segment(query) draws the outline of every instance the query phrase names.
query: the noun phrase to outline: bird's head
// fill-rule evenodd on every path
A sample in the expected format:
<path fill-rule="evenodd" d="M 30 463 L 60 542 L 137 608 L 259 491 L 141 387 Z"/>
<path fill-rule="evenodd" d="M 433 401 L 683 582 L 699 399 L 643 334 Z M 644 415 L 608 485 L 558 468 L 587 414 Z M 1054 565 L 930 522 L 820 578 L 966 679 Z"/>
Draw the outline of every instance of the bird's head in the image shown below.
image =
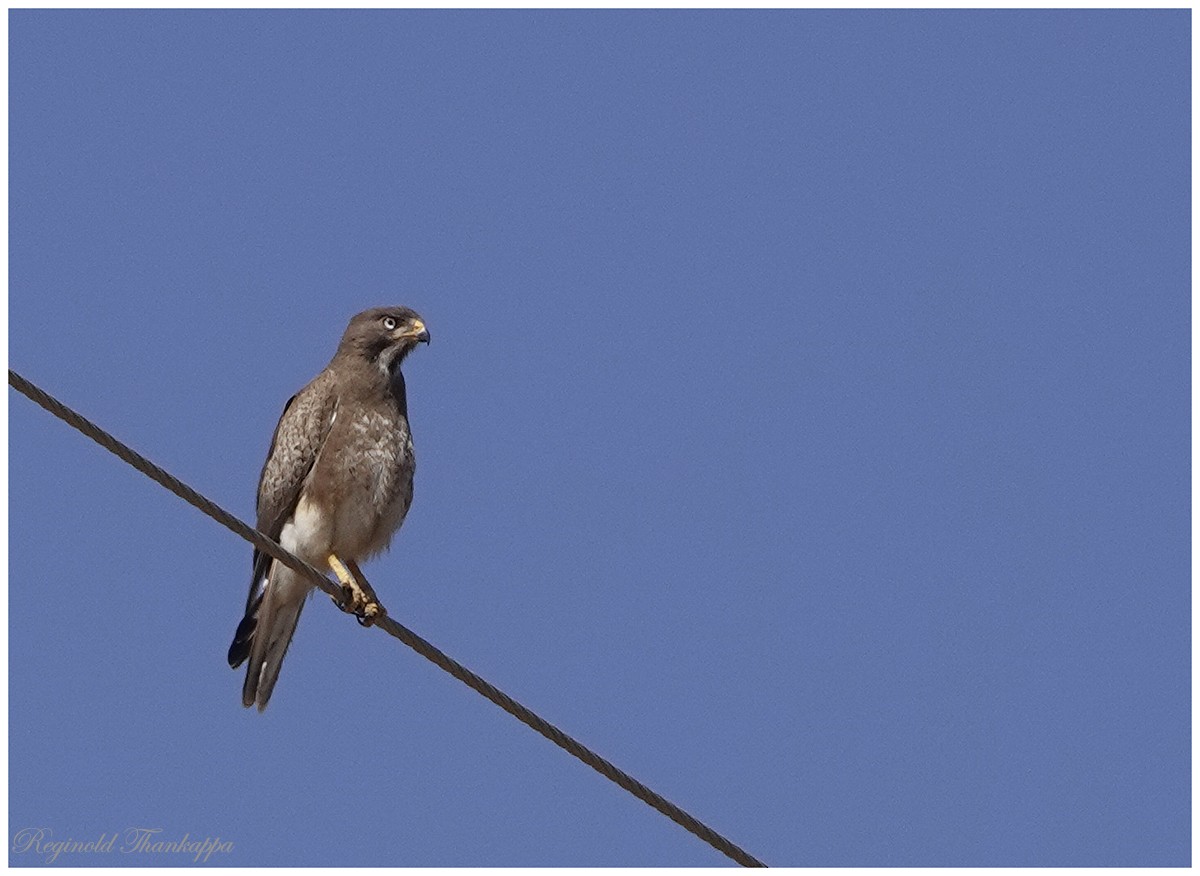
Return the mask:
<path fill-rule="evenodd" d="M 339 352 L 346 351 L 363 357 L 375 364 L 386 373 L 394 371 L 413 348 L 419 343 L 429 343 L 430 335 L 421 317 L 412 309 L 405 307 L 381 307 L 371 309 L 358 314 L 351 319 L 339 347 Z"/>

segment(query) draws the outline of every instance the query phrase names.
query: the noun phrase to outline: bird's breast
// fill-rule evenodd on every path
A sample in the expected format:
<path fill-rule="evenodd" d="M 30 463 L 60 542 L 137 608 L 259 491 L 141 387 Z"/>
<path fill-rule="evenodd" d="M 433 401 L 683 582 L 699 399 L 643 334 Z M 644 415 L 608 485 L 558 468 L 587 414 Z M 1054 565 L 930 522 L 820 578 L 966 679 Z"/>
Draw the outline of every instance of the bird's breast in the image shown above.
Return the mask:
<path fill-rule="evenodd" d="M 314 471 L 309 491 L 310 500 L 322 505 L 332 520 L 332 552 L 350 559 L 362 559 L 386 548 L 394 532 L 401 525 L 411 503 L 413 475 L 415 466 L 411 436 L 406 419 L 396 411 L 368 410 L 340 410 Z"/>

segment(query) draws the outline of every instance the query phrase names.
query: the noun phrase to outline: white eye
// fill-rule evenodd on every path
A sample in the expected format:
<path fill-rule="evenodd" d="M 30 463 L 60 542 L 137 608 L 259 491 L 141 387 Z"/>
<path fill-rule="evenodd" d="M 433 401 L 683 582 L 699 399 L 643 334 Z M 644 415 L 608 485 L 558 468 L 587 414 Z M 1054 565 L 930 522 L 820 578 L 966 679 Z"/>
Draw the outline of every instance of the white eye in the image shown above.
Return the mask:
<path fill-rule="evenodd" d="M 387 316 L 383 318 L 382 323 L 386 331 L 392 331 L 397 327 L 397 322 L 392 316 Z"/>

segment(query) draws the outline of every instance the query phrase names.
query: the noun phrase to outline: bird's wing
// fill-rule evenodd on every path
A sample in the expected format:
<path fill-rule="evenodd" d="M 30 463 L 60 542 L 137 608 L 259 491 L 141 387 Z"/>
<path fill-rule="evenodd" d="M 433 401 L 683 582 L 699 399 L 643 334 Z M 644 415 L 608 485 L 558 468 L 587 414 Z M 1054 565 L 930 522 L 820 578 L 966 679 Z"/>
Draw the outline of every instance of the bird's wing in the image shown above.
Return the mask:
<path fill-rule="evenodd" d="M 276 427 L 259 482 L 257 501 L 257 522 L 259 530 L 277 540 L 284 525 L 295 509 L 305 480 L 315 464 L 336 415 L 337 397 L 336 374 L 327 368 L 289 400 Z"/>
<path fill-rule="evenodd" d="M 306 479 L 314 466 L 336 415 L 337 399 L 336 374 L 327 368 L 288 401 L 276 427 L 269 452 L 260 477 L 257 501 L 257 528 L 271 538 L 278 539 L 284 525 L 295 510 Z M 271 557 L 255 549 L 253 557 L 253 571 L 244 615 L 229 650 L 228 663 L 235 668 L 249 656 L 261 606 L 271 570 Z"/>

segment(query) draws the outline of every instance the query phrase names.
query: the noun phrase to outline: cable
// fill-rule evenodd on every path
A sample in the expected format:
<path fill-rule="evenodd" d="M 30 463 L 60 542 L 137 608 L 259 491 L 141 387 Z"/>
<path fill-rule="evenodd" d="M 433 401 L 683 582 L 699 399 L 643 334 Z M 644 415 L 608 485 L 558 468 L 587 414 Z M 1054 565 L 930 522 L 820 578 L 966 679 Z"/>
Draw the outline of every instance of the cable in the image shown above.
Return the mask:
<path fill-rule="evenodd" d="M 764 863 L 620 769 L 445 654 L 429 642 L 385 614 L 374 624 L 500 707 L 523 723 L 739 864 L 752 867 L 765 867 Z M 342 589 L 322 573 L 133 450 L 105 431 L 9 368 L 9 382 L 12 387 L 107 450 L 256 547 L 308 579 L 341 604 Z"/>

